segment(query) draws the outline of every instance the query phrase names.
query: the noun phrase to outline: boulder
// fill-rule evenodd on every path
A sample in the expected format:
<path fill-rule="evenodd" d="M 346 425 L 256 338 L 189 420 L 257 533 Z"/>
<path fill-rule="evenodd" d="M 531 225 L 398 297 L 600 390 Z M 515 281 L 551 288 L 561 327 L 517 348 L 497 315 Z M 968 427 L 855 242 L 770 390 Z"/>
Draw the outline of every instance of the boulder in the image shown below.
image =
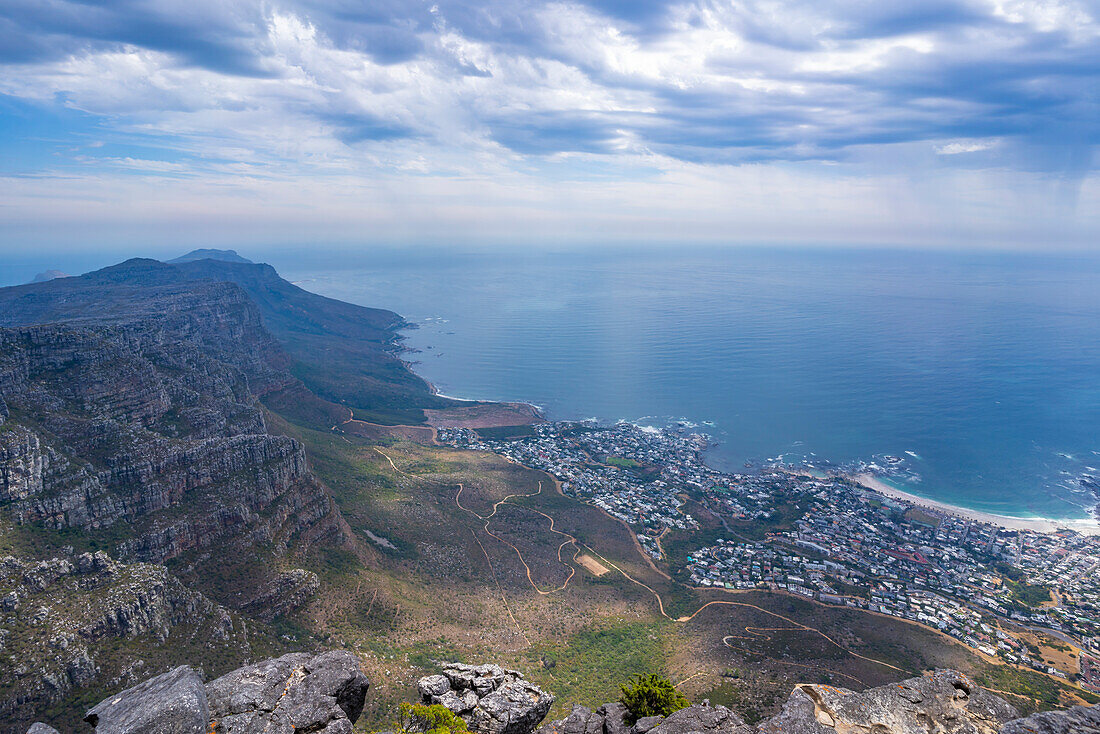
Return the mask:
<path fill-rule="evenodd" d="M 954 734 L 997 734 L 1004 724 L 1018 716 L 1016 710 L 1002 699 L 986 692 L 956 670 L 938 670 L 928 675 L 858 692 L 826 685 L 800 685 L 795 690 L 780 714 L 762 723 L 758 728 L 764 734 L 832 734 L 839 731 L 872 731 L 878 734 L 913 734 L 931 731 L 942 731 Z"/>
<path fill-rule="evenodd" d="M 629 734 L 631 727 L 626 722 L 627 709 L 621 702 L 612 702 L 600 706 L 596 711 L 597 714 L 603 717 L 603 734 Z"/>
<path fill-rule="evenodd" d="M 481 697 L 469 715 L 470 719 L 468 723 L 473 731 L 485 734 L 528 734 L 533 731 L 545 717 L 554 701 L 553 697 L 525 680 L 507 682 Z"/>
<path fill-rule="evenodd" d="M 1000 734 L 1071 734 L 1100 733 L 1100 706 L 1076 706 L 1067 710 L 1042 712 L 1011 721 L 1002 728 Z"/>
<path fill-rule="evenodd" d="M 738 716 L 724 706 L 711 706 L 705 703 L 687 707 L 671 714 L 655 727 L 649 730 L 649 734 L 750 734 L 753 730 Z"/>
<path fill-rule="evenodd" d="M 835 729 L 831 726 L 824 725 L 817 717 L 817 708 L 813 698 L 800 688 L 795 688 L 783 706 L 781 712 L 775 716 L 760 724 L 759 729 L 763 734 L 779 734 L 783 732 L 790 734 L 835 734 Z"/>
<path fill-rule="evenodd" d="M 187 666 L 181 666 L 173 670 L 155 677 L 104 700 L 88 711 L 84 720 L 93 726 L 98 734 L 205 734 L 209 719 L 207 701 L 201 678 L 195 670 Z"/>
<path fill-rule="evenodd" d="M 36 722 L 28 729 L 27 734 L 59 734 L 58 730 L 46 724 L 40 722 Z"/>
<path fill-rule="evenodd" d="M 451 690 L 451 682 L 446 675 L 433 675 L 421 678 L 418 682 L 418 691 L 423 698 L 441 697 Z"/>
<path fill-rule="evenodd" d="M 581 705 L 574 705 L 570 714 L 564 719 L 551 722 L 540 728 L 538 734 L 603 734 L 604 718 L 601 714 Z"/>
<path fill-rule="evenodd" d="M 724 706 L 713 707 L 705 702 L 679 710 L 668 717 L 656 716 L 640 718 L 632 728 L 625 723 L 626 707 L 620 703 L 604 704 L 594 712 L 582 706 L 575 706 L 569 716 L 564 719 L 547 724 L 539 730 L 539 734 L 752 734 L 755 730 L 747 725 L 735 714 Z"/>
<path fill-rule="evenodd" d="M 423 703 L 443 705 L 464 720 L 472 731 L 481 734 L 531 734 L 545 717 L 554 701 L 554 697 L 526 680 L 521 673 L 494 665 L 470 665 L 451 663 L 444 665 L 442 674 L 424 677 L 418 681 L 418 687 Z"/>
<path fill-rule="evenodd" d="M 351 653 L 335 651 L 317 655 L 295 653 L 242 668 L 222 676 L 205 687 L 210 706 L 212 731 L 218 734 L 291 734 L 295 731 L 307 731 L 319 734 L 348 734 L 361 713 L 369 683 L 359 668 L 358 660 Z"/>

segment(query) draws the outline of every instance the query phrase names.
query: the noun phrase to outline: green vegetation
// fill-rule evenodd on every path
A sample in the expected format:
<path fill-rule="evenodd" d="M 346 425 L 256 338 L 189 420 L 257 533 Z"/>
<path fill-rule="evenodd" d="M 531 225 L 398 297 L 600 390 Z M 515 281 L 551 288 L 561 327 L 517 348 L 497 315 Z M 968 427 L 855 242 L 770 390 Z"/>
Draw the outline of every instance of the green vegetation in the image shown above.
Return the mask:
<path fill-rule="evenodd" d="M 605 461 L 608 465 L 631 470 L 642 468 L 642 464 L 630 458 L 614 456 L 608 456 Z"/>
<path fill-rule="evenodd" d="M 1025 578 L 1025 572 L 1021 569 L 1015 567 L 1007 563 L 1001 562 L 994 563 L 995 570 L 1002 575 L 1013 581 L 1019 582 Z"/>
<path fill-rule="evenodd" d="M 430 705 L 401 703 L 399 707 L 398 717 L 394 724 L 394 729 L 397 734 L 460 734 L 467 731 L 466 722 L 442 705 Z"/>
<path fill-rule="evenodd" d="M 768 534 L 787 531 L 794 528 L 794 523 L 804 515 L 806 508 L 803 504 L 777 497 L 777 502 L 772 511 L 771 516 L 765 519 L 747 521 L 735 520 L 729 523 L 731 529 L 742 538 L 755 541 L 763 540 Z"/>
<path fill-rule="evenodd" d="M 987 666 L 974 677 L 977 683 L 995 690 L 1016 694 L 1008 699 L 1024 714 L 1055 708 L 1065 705 L 1064 696 L 1068 702 L 1070 693 L 1085 699 L 1089 703 L 1100 703 L 1100 697 L 1082 690 L 1072 688 L 1045 675 L 1028 670 L 1017 669 L 1006 665 Z"/>
<path fill-rule="evenodd" d="M 632 623 L 604 624 L 581 630 L 556 644 L 544 643 L 533 645 L 527 656 L 532 663 L 550 660 L 554 679 L 546 682 L 562 702 L 596 706 L 614 698 L 618 692 L 613 681 L 628 677 L 643 675 L 657 668 L 662 669 L 666 657 L 661 624 Z"/>
<path fill-rule="evenodd" d="M 1014 600 L 1023 605 L 1031 608 L 1038 607 L 1042 604 L 1052 600 L 1049 588 L 1045 586 L 1007 580 L 1006 583 Z"/>
<path fill-rule="evenodd" d="M 475 430 L 483 439 L 490 440 L 515 440 L 535 435 L 535 431 L 533 425 L 518 425 L 516 426 L 504 426 L 488 428 L 479 428 Z"/>
<path fill-rule="evenodd" d="M 688 701 L 675 687 L 670 681 L 656 674 L 637 675 L 628 686 L 622 686 L 620 701 L 627 709 L 626 722 L 632 725 L 639 719 L 651 716 L 666 716 L 689 705 Z"/>

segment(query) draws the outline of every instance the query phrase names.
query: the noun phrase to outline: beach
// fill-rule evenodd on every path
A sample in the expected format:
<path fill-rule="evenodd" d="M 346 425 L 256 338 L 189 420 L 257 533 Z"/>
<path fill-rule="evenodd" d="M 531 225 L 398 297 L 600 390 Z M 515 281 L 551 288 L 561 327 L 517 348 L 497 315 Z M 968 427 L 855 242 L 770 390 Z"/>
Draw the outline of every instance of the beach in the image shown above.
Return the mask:
<path fill-rule="evenodd" d="M 1048 533 L 1064 530 L 1073 530 L 1085 535 L 1100 535 L 1100 522 L 1092 518 L 1072 519 L 1021 518 L 984 512 L 956 506 L 942 502 L 928 499 L 900 490 L 869 473 L 839 475 L 855 483 L 889 497 L 907 502 L 916 506 L 936 512 L 974 521 L 997 525 L 1008 529 L 1025 530 Z"/>

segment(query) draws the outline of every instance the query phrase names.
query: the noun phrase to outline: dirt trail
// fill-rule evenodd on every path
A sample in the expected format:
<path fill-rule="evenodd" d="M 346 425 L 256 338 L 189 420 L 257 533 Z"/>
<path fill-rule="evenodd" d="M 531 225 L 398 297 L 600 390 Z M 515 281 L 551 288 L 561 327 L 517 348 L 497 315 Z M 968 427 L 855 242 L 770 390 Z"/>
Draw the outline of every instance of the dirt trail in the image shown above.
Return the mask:
<path fill-rule="evenodd" d="M 561 554 L 565 546 L 572 543 L 576 548 L 572 558 L 573 562 L 577 563 L 577 557 L 580 553 L 580 546 L 574 536 L 556 529 L 554 518 L 536 509 L 508 502 L 510 498 L 518 497 L 523 498 L 536 496 L 542 493 L 543 485 L 540 480 L 538 492 L 523 495 L 513 494 L 508 496 L 494 504 L 492 510 L 489 515 L 483 516 L 463 506 L 459 500 L 464 487 L 460 483 L 455 498 L 456 505 L 461 509 L 484 521 L 483 530 L 490 536 L 511 548 L 515 553 L 525 569 L 527 578 L 533 589 L 540 595 L 548 595 L 565 589 L 576 574 L 576 567 L 564 561 Z M 550 521 L 549 531 L 567 538 L 557 547 L 557 555 L 558 561 L 569 569 L 569 575 L 561 586 L 548 590 L 540 589 L 533 579 L 530 568 L 519 548 L 509 541 L 493 532 L 489 528 L 490 521 L 496 514 L 502 504 L 508 504 L 515 507 L 537 513 Z"/>
<path fill-rule="evenodd" d="M 750 636 L 728 635 L 723 638 L 723 644 L 730 648 L 729 639 L 770 639 L 761 632 L 772 631 L 803 631 L 815 633 L 853 657 L 886 667 L 902 673 L 909 672 L 889 663 L 864 656 L 849 649 L 820 630 L 800 623 L 785 616 L 750 603 L 721 600 L 708 601 L 690 615 L 674 618 L 667 613 L 662 598 L 656 590 L 637 579 L 587 545 L 581 544 L 573 535 L 555 529 L 555 518 L 539 510 L 509 502 L 512 498 L 525 498 L 538 496 L 543 491 L 543 482 L 539 481 L 537 492 L 524 494 L 518 493 L 511 494 L 494 503 L 489 514 L 483 516 L 462 505 L 461 498 L 464 487 L 460 482 L 454 500 L 458 508 L 483 521 L 483 530 L 490 536 L 511 548 L 524 566 L 529 583 L 538 594 L 547 595 L 565 590 L 576 573 L 576 567 L 564 561 L 561 556 L 562 549 L 571 542 L 576 549 L 572 558 L 574 563 L 583 547 L 607 566 L 617 571 L 631 582 L 649 591 L 657 602 L 659 613 L 667 619 L 677 623 L 688 623 L 707 608 L 719 605 L 750 608 L 782 620 L 793 626 L 769 628 L 749 627 L 743 628 Z M 570 569 L 569 576 L 561 586 L 550 590 L 540 589 L 532 578 L 531 570 L 518 547 L 490 530 L 488 525 L 501 506 L 506 503 L 538 514 L 550 521 L 549 530 L 566 538 L 557 548 L 558 561 Z M 483 551 L 499 590 L 500 587 L 487 552 L 475 533 L 474 537 Z M 394 471 L 405 476 L 412 477 L 399 469 L 386 453 L 375 447 L 377 452 L 387 459 Z M 519 626 L 505 599 L 506 608 L 510 617 Z"/>
<path fill-rule="evenodd" d="M 397 473 L 407 477 L 411 477 L 412 476 L 403 471 L 396 466 L 392 458 L 380 449 L 376 447 L 372 447 L 375 451 L 383 456 L 389 463 L 393 470 Z"/>

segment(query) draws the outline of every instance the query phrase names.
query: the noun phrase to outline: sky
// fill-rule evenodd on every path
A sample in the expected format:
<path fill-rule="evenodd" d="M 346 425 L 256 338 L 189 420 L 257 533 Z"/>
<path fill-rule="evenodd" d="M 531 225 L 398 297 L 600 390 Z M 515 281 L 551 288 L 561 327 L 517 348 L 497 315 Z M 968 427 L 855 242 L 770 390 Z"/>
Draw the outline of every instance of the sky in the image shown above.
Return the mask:
<path fill-rule="evenodd" d="M 580 2 L 417 0 L 2 0 L 0 15 L 0 254 L 128 248 L 385 246 L 570 246 L 770 243 L 1039 251 L 1100 249 L 1100 193 L 1094 149 L 1100 138 L 1100 3 L 1096 0 L 828 0 L 697 2 L 591 0 Z"/>

